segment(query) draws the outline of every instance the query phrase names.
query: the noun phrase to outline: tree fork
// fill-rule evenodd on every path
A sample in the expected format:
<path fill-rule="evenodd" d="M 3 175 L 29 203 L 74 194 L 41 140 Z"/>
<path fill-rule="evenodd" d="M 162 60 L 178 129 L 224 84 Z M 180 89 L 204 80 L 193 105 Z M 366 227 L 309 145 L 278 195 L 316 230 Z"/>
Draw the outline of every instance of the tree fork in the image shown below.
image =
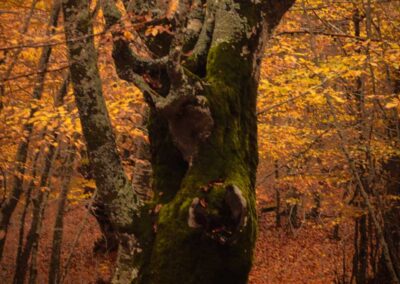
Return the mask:
<path fill-rule="evenodd" d="M 141 207 L 128 183 L 120 161 L 101 89 L 101 84 L 96 63 L 96 55 L 92 37 L 85 37 L 82 41 L 74 43 L 68 41 L 71 64 L 71 77 L 84 135 L 101 202 L 105 204 L 107 212 L 120 240 L 117 272 L 113 279 L 115 283 L 179 283 L 245 283 L 250 269 L 256 232 L 255 191 L 255 174 L 258 160 L 257 151 L 256 100 L 259 70 L 264 43 L 285 12 L 295 1 L 260 1 L 256 2 L 226 0 L 216 3 L 214 24 L 207 31 L 209 38 L 206 49 L 205 74 L 193 74 L 186 70 L 182 55 L 181 23 L 177 24 L 176 38 L 166 42 L 164 49 L 169 49 L 166 67 L 167 82 L 160 94 L 128 65 L 122 63 L 114 52 L 118 76 L 137 85 L 150 101 L 151 113 L 149 127 L 154 175 L 155 198 L 152 203 Z M 67 40 L 71 38 L 83 37 L 91 32 L 87 1 L 64 0 L 63 7 Z M 197 129 L 189 123 L 184 124 L 185 116 L 189 120 L 211 118 L 213 123 L 206 122 Z M 150 214 L 138 214 L 142 209 L 150 206 Z M 189 135 L 195 140 L 188 143 L 194 148 L 186 150 Z M 178 133 L 183 130 L 181 126 L 187 126 L 189 133 Z M 107 20 L 107 9 L 102 8 Z M 189 220 L 191 208 L 193 221 Z M 136 57 L 132 64 L 140 62 Z M 110 10 L 112 16 L 119 16 Z"/>
<path fill-rule="evenodd" d="M 142 269 L 138 283 L 246 283 L 252 260 L 252 254 L 256 233 L 255 195 L 254 188 L 257 159 L 256 124 L 255 110 L 258 79 L 258 71 L 263 43 L 278 21 L 274 18 L 265 17 L 262 7 L 255 4 L 232 1 L 223 1 L 217 9 L 206 65 L 202 68 L 206 71 L 203 94 L 207 99 L 214 123 L 209 139 L 199 142 L 198 152 L 194 157 L 177 191 L 172 192 L 169 200 L 162 200 L 155 229 L 155 239 L 146 266 Z M 158 137 L 150 124 L 150 135 L 153 151 L 157 151 Z M 155 175 L 154 181 L 162 185 L 154 191 L 163 195 L 168 189 L 163 188 L 161 180 L 167 178 Z M 153 166 L 156 174 L 158 168 L 165 168 L 165 164 L 153 159 Z M 254 31 L 247 40 L 243 40 L 247 28 Z M 285 10 L 280 10 L 273 14 L 282 16 Z M 228 205 L 230 197 L 233 201 L 237 206 Z M 258 25 L 264 18 L 264 25 Z M 229 198 L 229 191 L 234 192 Z"/>

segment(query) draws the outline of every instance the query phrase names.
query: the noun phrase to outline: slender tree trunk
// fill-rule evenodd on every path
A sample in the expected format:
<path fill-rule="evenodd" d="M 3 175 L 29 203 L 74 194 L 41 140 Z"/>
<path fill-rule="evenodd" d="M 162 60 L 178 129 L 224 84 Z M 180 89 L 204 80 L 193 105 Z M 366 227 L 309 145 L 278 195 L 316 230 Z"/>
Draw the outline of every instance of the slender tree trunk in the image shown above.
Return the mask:
<path fill-rule="evenodd" d="M 314 205 L 311 209 L 311 211 L 310 213 L 311 217 L 317 220 L 320 218 L 321 200 L 321 196 L 319 192 L 317 191 L 318 192 L 313 192 L 313 199 Z"/>
<path fill-rule="evenodd" d="M 25 203 L 22 214 L 21 215 L 19 227 L 18 246 L 16 257 L 16 268 L 18 265 L 21 261 L 23 249 L 25 233 L 25 227 L 26 217 L 29 207 L 29 205 L 31 201 L 31 195 L 32 191 L 28 190 L 26 194 Z"/>
<path fill-rule="evenodd" d="M 40 182 L 39 191 L 36 197 L 33 201 L 33 214 L 31 226 L 27 238 L 26 244 L 19 263 L 18 263 L 15 271 L 14 280 L 14 284 L 23 284 L 28 267 L 29 259 L 31 257 L 31 268 L 30 278 L 35 277 L 36 269 L 36 254 L 37 254 L 39 238 L 42 225 L 43 216 L 49 194 L 48 181 L 52 174 L 54 160 L 58 157 L 58 149 L 54 145 L 50 145 L 49 150 L 45 158 L 45 163 Z"/>
<path fill-rule="evenodd" d="M 134 226 L 133 220 L 136 215 L 139 201 L 132 188 L 123 169 L 121 161 L 117 151 L 114 135 L 102 92 L 101 82 L 97 65 L 97 53 L 95 49 L 93 37 L 87 37 L 92 31 L 89 7 L 89 1 L 63 0 L 63 9 L 67 42 L 69 52 L 71 80 L 74 92 L 75 99 L 79 112 L 83 133 L 85 138 L 91 167 L 93 171 L 98 191 L 97 199 L 100 204 L 104 204 L 104 213 L 110 221 L 118 237 L 120 243 L 114 283 L 129 283 L 135 276 L 137 272 L 133 258 L 136 247 L 136 240 L 133 234 Z M 85 37 L 80 41 L 74 42 L 70 40 L 79 37 Z"/>
<path fill-rule="evenodd" d="M 54 131 L 54 138 L 57 143 L 57 147 L 52 144 L 49 146 L 49 150 L 47 158 L 45 162 L 44 173 L 43 171 L 42 178 L 46 181 L 43 183 L 48 186 L 44 191 L 41 187 L 37 198 L 34 201 L 34 218 L 37 212 L 37 222 L 33 221 L 31 229 L 30 234 L 34 232 L 33 235 L 28 235 L 28 243 L 31 236 L 32 236 L 32 245 L 31 260 L 29 270 L 29 284 L 33 284 L 36 283 L 37 273 L 37 257 L 39 246 L 40 235 L 43 223 L 44 215 L 50 193 L 52 186 L 50 179 L 53 175 L 55 168 L 54 161 L 59 158 L 61 149 L 61 139 L 57 139 L 58 135 L 59 127 L 56 127 Z"/>
<path fill-rule="evenodd" d="M 359 220 L 359 237 L 360 235 L 359 244 L 359 249 L 358 247 L 359 253 L 358 257 L 359 267 L 358 272 L 356 276 L 356 282 L 360 284 L 365 284 L 367 280 L 368 272 L 368 250 L 367 229 L 367 215 L 363 215 Z"/>
<path fill-rule="evenodd" d="M 60 267 L 61 249 L 63 234 L 63 225 L 65 206 L 67 201 L 67 197 L 74 168 L 74 165 L 76 157 L 76 153 L 75 141 L 71 140 L 72 144 L 67 146 L 66 152 L 63 163 L 63 169 L 61 169 L 61 191 L 59 197 L 58 205 L 53 233 L 53 239 L 50 262 L 49 277 L 49 284 L 57 284 L 61 282 L 61 276 Z M 70 79 L 70 73 L 68 72 L 64 79 L 62 84 L 54 99 L 54 103 L 56 107 L 60 106 L 63 104 L 65 96 L 67 92 Z"/>
<path fill-rule="evenodd" d="M 20 221 L 19 236 L 17 253 L 16 260 L 16 267 L 19 267 L 18 266 L 21 261 L 23 249 L 25 234 L 25 226 L 26 216 L 28 212 L 29 206 L 31 202 L 31 198 L 32 192 L 35 186 L 35 180 L 37 176 L 39 157 L 42 151 L 42 149 L 40 149 L 35 155 L 35 156 L 32 162 L 33 167 L 32 176 L 32 180 L 31 180 L 25 193 L 25 203 L 22 214 L 21 215 Z M 45 132 L 44 130 L 43 135 Z"/>
<path fill-rule="evenodd" d="M 352 273 L 350 281 L 350 283 L 353 283 L 353 279 L 358 275 L 358 262 L 359 264 L 358 257 L 359 253 L 358 250 L 359 246 L 358 245 L 358 236 L 359 232 L 358 227 L 358 220 L 355 220 L 354 225 L 354 243 L 353 248 L 354 246 L 354 252 L 352 262 Z"/>
<path fill-rule="evenodd" d="M 63 163 L 64 168 L 62 172 L 61 192 L 60 192 L 57 211 L 56 215 L 56 219 L 53 232 L 53 240 L 51 256 L 50 261 L 49 280 L 49 284 L 55 284 L 59 283 L 61 278 L 60 271 L 60 263 L 61 249 L 63 233 L 63 222 L 65 207 L 67 201 L 67 197 L 70 186 L 71 177 L 72 177 L 75 159 L 75 147 L 70 147 L 64 162 Z"/>
<path fill-rule="evenodd" d="M 370 194 L 370 188 L 368 180 L 368 155 L 369 155 L 367 147 L 367 126 L 365 105 L 364 82 L 363 77 L 357 76 L 355 82 L 355 90 L 353 94 L 355 105 L 354 115 L 358 117 L 358 123 L 356 129 L 359 134 L 357 144 L 360 144 L 360 157 L 355 164 L 362 183 L 363 188 L 365 189 L 367 194 Z M 359 235 L 357 263 L 358 267 L 356 275 L 356 283 L 362 284 L 366 283 L 368 276 L 368 248 L 367 225 L 367 216 L 365 212 L 358 220 L 358 225 Z M 354 33 L 355 37 L 360 37 L 361 23 L 363 19 L 358 10 L 359 9 L 355 9 L 353 15 Z M 363 201 L 359 205 L 361 209 L 365 210 L 366 205 Z M 357 185 L 356 191 L 360 194 L 360 185 Z"/>
<path fill-rule="evenodd" d="M 50 194 L 45 193 L 43 198 L 34 201 L 34 219 L 32 224 L 35 225 L 31 229 L 28 238 L 27 243 L 31 245 L 31 254 L 29 266 L 29 279 L 28 283 L 33 284 L 36 282 L 37 274 L 37 253 L 38 255 L 40 237 L 44 215 L 45 209 L 47 205 L 48 195 Z M 21 261 L 26 261 L 23 257 Z M 26 274 L 27 270 L 22 273 Z M 27 266 L 27 262 L 23 264 Z M 26 276 L 24 275 L 21 277 L 23 278 Z M 23 281 L 18 283 L 24 283 Z"/>
<path fill-rule="evenodd" d="M 275 185 L 276 208 L 275 211 L 275 221 L 276 227 L 281 227 L 281 198 L 279 186 Z M 275 183 L 277 183 L 279 179 L 279 164 L 278 160 L 275 160 L 274 164 L 275 170 Z"/>
<path fill-rule="evenodd" d="M 22 188 L 25 171 L 25 166 L 28 154 L 28 150 L 30 141 L 30 137 L 33 130 L 33 123 L 28 121 L 33 118 L 38 108 L 34 107 L 30 111 L 27 123 L 23 127 L 22 132 L 24 136 L 18 147 L 15 162 L 16 166 L 14 178 L 10 195 L 2 205 L 0 212 L 0 261 L 2 257 L 8 227 L 11 216 L 15 209 L 23 190 Z M 41 98 L 43 92 L 45 76 L 44 70 L 46 70 L 50 58 L 51 50 L 51 46 L 47 46 L 42 49 L 42 51 L 38 67 L 39 74 L 36 80 L 36 83 L 33 92 L 33 98 L 37 100 Z M 50 17 L 48 35 L 55 33 L 53 28 L 57 26 L 60 9 L 60 4 L 58 0 L 54 0 L 54 2 Z"/>

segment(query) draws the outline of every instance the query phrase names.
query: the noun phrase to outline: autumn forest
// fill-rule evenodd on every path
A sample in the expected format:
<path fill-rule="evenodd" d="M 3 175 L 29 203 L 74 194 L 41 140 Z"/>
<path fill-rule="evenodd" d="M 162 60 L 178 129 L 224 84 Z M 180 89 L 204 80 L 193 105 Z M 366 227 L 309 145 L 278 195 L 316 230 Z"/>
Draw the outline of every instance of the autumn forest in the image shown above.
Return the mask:
<path fill-rule="evenodd" d="M 276 284 L 281 283 L 400 284 L 400 1 L 394 0 L 1 0 L 0 10 L 0 282 L 16 284 L 106 283 L 121 284 Z"/>

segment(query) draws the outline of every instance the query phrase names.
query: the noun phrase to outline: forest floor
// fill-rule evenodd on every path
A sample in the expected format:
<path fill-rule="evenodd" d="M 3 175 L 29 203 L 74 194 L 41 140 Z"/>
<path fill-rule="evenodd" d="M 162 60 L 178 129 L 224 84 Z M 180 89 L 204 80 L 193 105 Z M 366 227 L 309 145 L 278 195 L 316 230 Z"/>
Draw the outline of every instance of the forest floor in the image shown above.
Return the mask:
<path fill-rule="evenodd" d="M 259 214 L 259 231 L 255 254 L 254 265 L 249 280 L 249 284 L 302 283 L 334 283 L 338 275 L 343 275 L 343 256 L 345 252 L 346 264 L 345 270 L 348 274 L 352 251 L 352 243 L 350 239 L 335 240 L 331 239 L 332 229 L 324 224 L 324 220 L 304 222 L 298 229 L 293 231 L 285 225 L 285 219 L 281 228 L 276 228 L 274 222 L 274 212 Z M 92 249 L 96 240 L 101 236 L 95 220 L 82 205 L 72 205 L 65 215 L 65 229 L 63 243 L 63 262 L 64 266 L 72 248 L 74 248 L 69 267 L 64 283 L 78 284 L 94 283 L 100 279 L 104 282 L 97 283 L 106 283 L 112 272 L 112 265 L 115 255 L 105 257 L 94 254 Z M 47 278 L 51 248 L 52 230 L 57 202 L 50 202 L 41 235 L 40 249 L 38 257 L 38 283 L 47 283 Z M 0 279 L 3 279 L 2 283 L 11 283 L 15 268 L 15 257 L 18 246 L 18 227 L 21 208 L 14 215 L 13 222 L 9 231 L 5 252 L 0 268 Z M 350 226 L 345 227 L 341 226 L 341 235 L 351 231 Z M 29 228 L 30 220 L 28 218 L 25 228 L 25 233 Z M 75 246 L 74 243 L 80 231 L 82 231 Z"/>
<path fill-rule="evenodd" d="M 306 222 L 293 231 L 285 225 L 280 228 L 276 228 L 274 213 L 262 213 L 259 217 L 259 232 L 255 252 L 255 257 L 252 271 L 249 280 L 249 284 L 305 283 L 309 284 L 314 283 L 334 283 L 338 276 L 342 279 L 345 270 L 346 279 L 348 279 L 352 254 L 352 240 L 344 237 L 340 240 L 336 240 L 332 238 L 332 229 L 323 225 L 323 220 L 319 220 L 318 223 L 310 222 Z M 342 232 L 351 230 L 351 228 L 346 228 L 342 225 Z M 343 255 L 346 261 L 343 263 Z"/>

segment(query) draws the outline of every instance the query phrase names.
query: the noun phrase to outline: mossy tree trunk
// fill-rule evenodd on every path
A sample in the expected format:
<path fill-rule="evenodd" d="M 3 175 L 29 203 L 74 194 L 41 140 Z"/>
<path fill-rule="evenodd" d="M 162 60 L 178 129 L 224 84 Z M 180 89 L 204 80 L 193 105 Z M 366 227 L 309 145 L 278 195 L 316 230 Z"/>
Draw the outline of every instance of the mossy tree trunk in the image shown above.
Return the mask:
<path fill-rule="evenodd" d="M 170 24 L 175 33 L 163 33 L 146 41 L 150 56 L 138 56 L 130 47 L 121 19 L 121 13 L 112 0 L 102 1 L 104 17 L 114 37 L 113 55 L 118 75 L 140 88 L 150 106 L 149 133 L 151 142 L 154 198 L 150 202 L 137 203 L 133 190 L 129 186 L 118 155 L 102 93 L 92 38 L 88 37 L 78 42 L 71 40 L 91 33 L 88 1 L 64 0 L 63 6 L 71 65 L 71 77 L 92 167 L 101 200 L 114 228 L 120 237 L 119 261 L 114 283 L 246 283 L 251 266 L 257 228 L 255 205 L 255 177 L 258 160 L 257 145 L 256 102 L 259 72 L 264 43 L 294 0 L 244 1 L 225 0 L 221 1 L 180 1 L 176 10 L 172 4 L 166 13 L 151 7 L 154 1 L 135 1 L 135 6 L 155 12 L 154 23 Z M 124 234 L 135 243 L 132 249 L 123 248 L 127 238 L 120 238 Z"/>

